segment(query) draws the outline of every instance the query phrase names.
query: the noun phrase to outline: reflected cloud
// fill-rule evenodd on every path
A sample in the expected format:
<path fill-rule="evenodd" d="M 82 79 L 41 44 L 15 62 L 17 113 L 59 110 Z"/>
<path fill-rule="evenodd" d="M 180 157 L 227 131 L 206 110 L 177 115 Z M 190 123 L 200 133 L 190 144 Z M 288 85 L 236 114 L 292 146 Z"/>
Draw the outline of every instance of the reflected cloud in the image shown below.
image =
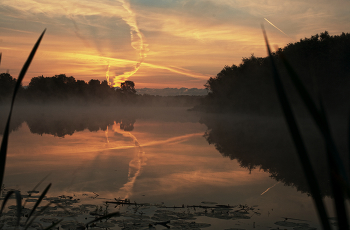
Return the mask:
<path fill-rule="evenodd" d="M 120 188 L 116 195 L 118 198 L 125 199 L 129 198 L 132 194 L 133 188 L 137 178 L 141 173 L 142 167 L 146 165 L 146 161 L 147 159 L 143 150 L 143 149 L 138 142 L 137 138 L 129 132 L 124 132 L 119 130 L 117 124 L 115 123 L 112 128 L 114 132 L 118 133 L 132 137 L 135 147 L 139 149 L 138 150 L 137 154 L 135 154 L 134 158 L 129 162 L 128 179 L 127 183 L 124 184 L 122 188 Z"/>
<path fill-rule="evenodd" d="M 212 187 L 225 189 L 225 187 L 238 188 L 241 186 L 243 187 L 250 184 L 259 184 L 256 182 L 260 180 L 262 181 L 266 180 L 266 174 L 262 172 L 258 172 L 254 173 L 254 176 L 250 175 L 245 171 L 241 171 L 238 169 L 226 169 L 222 171 L 210 171 L 213 169 L 206 169 L 198 170 L 193 162 L 194 169 L 188 171 L 184 170 L 183 172 L 179 173 L 172 171 L 161 176 L 155 174 L 155 178 L 149 179 L 144 179 L 139 182 L 141 187 L 151 184 L 156 189 L 152 190 L 153 195 L 168 193 L 175 194 L 179 191 L 185 191 L 194 187 L 199 187 L 203 186 L 208 189 Z M 179 167 L 187 165 L 184 160 Z M 186 160 L 189 162 L 192 158 L 187 156 Z"/>
<path fill-rule="evenodd" d="M 267 189 L 262 193 L 259 195 L 263 195 L 264 194 L 274 187 L 281 182 L 278 182 L 276 183 Z"/>

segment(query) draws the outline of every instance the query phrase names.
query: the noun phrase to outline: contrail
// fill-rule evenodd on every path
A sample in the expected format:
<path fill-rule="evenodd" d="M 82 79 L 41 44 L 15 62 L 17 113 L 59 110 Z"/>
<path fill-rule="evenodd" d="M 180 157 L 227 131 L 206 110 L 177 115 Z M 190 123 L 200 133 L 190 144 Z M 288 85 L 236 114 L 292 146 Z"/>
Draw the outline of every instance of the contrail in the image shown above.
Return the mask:
<path fill-rule="evenodd" d="M 140 147 L 154 146 L 157 145 L 172 143 L 179 143 L 187 140 L 192 137 L 197 136 L 201 136 L 204 134 L 202 133 L 193 133 L 191 134 L 187 134 L 170 138 L 163 140 L 153 141 L 142 144 Z M 123 146 L 111 147 L 107 149 L 124 149 L 133 148 L 135 147 L 131 145 L 129 146 Z M 119 133 L 121 133 L 120 130 Z M 117 132 L 116 130 L 115 132 Z"/>
<path fill-rule="evenodd" d="M 122 135 L 126 134 L 130 136 L 132 138 L 134 142 L 134 146 L 139 148 L 138 154 L 134 156 L 134 158 L 130 161 L 129 165 L 128 180 L 118 192 L 117 194 L 124 199 L 128 198 L 132 195 L 132 191 L 137 178 L 141 174 L 142 168 L 142 166 L 146 165 L 146 160 L 145 153 L 139 143 L 136 137 L 129 132 L 125 132 L 117 131 L 117 127 L 116 122 L 114 122 L 113 129 L 114 132 L 121 133 Z"/>
<path fill-rule="evenodd" d="M 259 195 L 262 195 L 269 191 L 270 189 L 276 186 L 279 182 L 276 183 L 272 186 L 267 189 L 262 193 Z"/>
<path fill-rule="evenodd" d="M 111 86 L 110 80 L 109 82 L 110 77 L 109 73 L 110 65 L 108 61 L 108 67 L 106 73 L 106 78 L 109 86 L 110 84 Z M 108 128 L 108 127 L 107 126 L 107 128 Z"/>
<path fill-rule="evenodd" d="M 129 60 L 125 59 L 121 59 L 108 57 L 96 55 L 87 54 L 71 53 L 67 52 L 63 54 L 59 52 L 55 51 L 41 51 L 53 55 L 55 55 L 57 59 L 62 60 L 71 60 L 73 61 L 80 60 L 90 64 L 90 65 L 94 65 L 99 66 L 108 64 L 111 66 L 133 65 L 132 64 L 136 65 L 134 61 Z M 146 67 L 164 70 L 199 79 L 206 80 L 214 76 L 207 74 L 203 74 L 195 72 L 185 69 L 173 66 L 165 66 L 159 65 L 143 62 L 142 65 Z M 6 49 L 11 49 L 13 48 L 0 47 Z M 126 72 L 124 75 L 127 76 Z M 101 64 L 102 62 L 103 60 L 103 64 Z"/>
<path fill-rule="evenodd" d="M 143 35 L 138 28 L 134 12 L 131 10 L 130 5 L 126 0 L 118 0 L 122 5 L 124 9 L 128 12 L 128 16 L 122 17 L 122 18 L 130 27 L 131 45 L 139 54 L 139 60 L 134 67 L 134 70 L 126 72 L 120 75 L 114 77 L 113 83 L 114 83 L 113 87 L 119 86 L 121 82 L 122 82 L 126 80 L 131 76 L 137 72 L 140 67 L 146 56 L 147 49 L 146 48 L 147 44 L 144 43 Z"/>
<path fill-rule="evenodd" d="M 73 23 L 75 29 L 74 32 L 79 39 L 81 39 L 86 47 L 90 47 L 90 45 L 88 41 L 85 37 L 80 34 L 80 32 L 79 28 L 76 23 L 74 19 L 73 20 L 73 16 L 69 15 L 71 16 L 68 16 L 68 17 Z"/>
<path fill-rule="evenodd" d="M 35 33 L 33 32 L 21 30 L 12 29 L 3 27 L 0 27 L 0 29 L 3 29 L 17 32 L 24 33 Z"/>
<path fill-rule="evenodd" d="M 108 124 L 105 132 L 106 140 L 106 142 L 109 143 L 108 132 Z"/>
<path fill-rule="evenodd" d="M 264 18 L 268 23 L 277 29 L 282 33 L 287 36 L 289 36 L 285 33 L 280 29 L 268 20 L 265 18 Z"/>

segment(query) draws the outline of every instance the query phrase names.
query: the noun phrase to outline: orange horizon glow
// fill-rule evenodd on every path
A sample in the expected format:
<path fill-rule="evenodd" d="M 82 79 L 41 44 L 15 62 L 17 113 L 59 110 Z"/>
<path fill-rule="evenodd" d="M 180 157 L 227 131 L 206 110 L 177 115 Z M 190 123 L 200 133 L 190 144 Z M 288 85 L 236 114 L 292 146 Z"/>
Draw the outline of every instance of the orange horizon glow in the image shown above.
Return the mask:
<path fill-rule="evenodd" d="M 98 3 L 88 0 L 63 0 L 58 4 L 41 0 L 3 0 L 0 4 L 0 51 L 3 55 L 0 72 L 9 72 L 13 77 L 17 76 L 33 45 L 43 29 L 47 27 L 47 31 L 23 82 L 24 85 L 28 84 L 31 78 L 43 75 L 48 76 L 63 74 L 87 81 L 91 79 L 108 80 L 112 86 L 119 86 L 124 80 L 133 80 L 137 86 L 157 88 L 173 87 L 202 88 L 210 77 L 214 77 L 227 65 L 240 64 L 243 57 L 248 57 L 252 54 L 258 57 L 266 57 L 266 50 L 260 26 L 265 20 L 275 28 L 266 28 L 272 45 L 283 47 L 287 44 L 326 30 L 331 34 L 339 34 L 348 30 L 346 26 L 350 16 L 338 18 L 338 15 L 349 15 L 346 9 L 350 8 L 350 2 L 343 2 L 335 4 L 321 3 L 315 6 L 307 2 L 292 3 L 288 0 L 279 4 L 271 3 L 265 4 L 249 1 L 238 0 L 234 3 L 225 0 L 215 1 L 198 1 L 193 5 L 189 2 L 176 1 L 163 5 L 155 2 L 145 3 L 131 2 L 127 0 L 107 1 L 103 0 Z M 283 31 L 277 28 L 271 21 L 283 27 Z"/>

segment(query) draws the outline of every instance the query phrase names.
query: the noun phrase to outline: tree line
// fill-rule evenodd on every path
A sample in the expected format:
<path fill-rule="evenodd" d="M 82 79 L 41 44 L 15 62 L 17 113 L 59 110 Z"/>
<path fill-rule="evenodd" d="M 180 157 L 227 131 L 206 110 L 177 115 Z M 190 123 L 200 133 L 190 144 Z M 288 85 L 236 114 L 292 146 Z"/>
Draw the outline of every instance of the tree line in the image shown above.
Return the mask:
<path fill-rule="evenodd" d="M 88 82 L 81 80 L 77 80 L 72 76 L 68 77 L 64 74 L 60 74 L 52 77 L 48 77 L 40 76 L 32 78 L 28 86 L 26 87 L 22 87 L 19 91 L 19 100 L 33 102 L 48 102 L 72 100 L 75 101 L 83 100 L 90 101 L 99 102 L 117 97 L 122 99 L 126 97 L 132 97 L 132 95 L 136 94 L 135 85 L 133 81 L 124 81 L 119 89 L 115 89 L 111 87 L 106 80 L 101 82 L 98 80 L 92 79 Z M 2 102 L 12 96 L 13 91 L 17 80 L 8 73 L 0 73 L 0 101 Z"/>
<path fill-rule="evenodd" d="M 68 77 L 64 74 L 60 74 L 52 77 L 48 77 L 40 76 L 32 78 L 28 86 L 26 87 L 21 87 L 18 93 L 17 100 L 21 103 L 28 103 L 45 104 L 49 103 L 60 104 L 80 104 L 78 105 L 94 104 L 111 105 L 116 104 L 139 105 L 179 106 L 192 106 L 196 104 L 201 97 L 181 96 L 166 97 L 150 95 L 138 95 L 133 81 L 128 81 L 122 82 L 119 88 L 111 87 L 106 80 L 102 81 L 91 79 L 90 81 L 86 82 L 82 80 L 77 80 L 72 76 Z M 0 105 L 10 101 L 16 83 L 16 79 L 12 77 L 9 73 L 0 73 Z"/>
<path fill-rule="evenodd" d="M 288 94 L 294 106 L 300 109 L 302 103 L 293 90 L 292 85 L 287 76 L 286 70 L 281 60 L 280 55 L 285 57 L 297 73 L 311 94 L 316 98 L 321 96 L 328 109 L 332 111 L 348 111 L 350 107 L 349 101 L 350 95 L 350 34 L 348 33 L 334 36 L 330 36 L 326 30 L 325 33 L 317 34 L 308 38 L 302 39 L 298 42 L 289 44 L 283 48 L 279 48 L 273 55 L 278 70 L 283 79 Z M 206 82 L 205 86 L 209 93 L 200 105 L 196 106 L 195 109 L 210 112 L 240 112 L 279 113 L 280 108 L 275 91 L 274 84 L 272 80 L 272 71 L 269 57 L 255 57 L 253 53 L 250 57 L 242 59 L 242 63 L 238 65 L 226 66 L 218 73 L 216 77 L 212 77 Z"/>

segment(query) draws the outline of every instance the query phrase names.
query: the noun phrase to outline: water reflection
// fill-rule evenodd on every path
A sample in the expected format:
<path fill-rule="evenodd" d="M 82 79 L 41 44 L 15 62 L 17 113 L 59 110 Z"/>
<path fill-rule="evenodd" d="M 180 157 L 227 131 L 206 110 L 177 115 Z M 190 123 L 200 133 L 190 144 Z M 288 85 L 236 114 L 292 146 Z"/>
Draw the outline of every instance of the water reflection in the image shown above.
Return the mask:
<path fill-rule="evenodd" d="M 217 150 L 225 157 L 237 160 L 241 166 L 251 171 L 257 169 L 270 173 L 271 177 L 287 186 L 294 186 L 299 191 L 309 194 L 309 189 L 305 179 L 296 154 L 295 149 L 283 118 L 281 117 L 262 117 L 251 115 L 240 116 L 238 115 L 206 115 L 201 118 L 201 123 L 205 124 L 208 128 L 204 136 L 209 144 L 214 145 Z M 323 141 L 311 120 L 304 118 L 300 120 L 300 124 L 309 152 L 321 189 L 323 196 L 330 196 L 331 194 L 328 178 L 328 169 L 324 149 Z M 338 133 L 337 140 L 342 145 L 341 152 L 346 153 L 346 139 L 341 134 L 347 130 L 336 127 Z"/>
<path fill-rule="evenodd" d="M 184 142 L 193 137 L 201 137 L 203 132 L 192 133 L 189 123 L 198 124 L 198 116 L 188 113 L 186 109 L 172 108 L 139 108 L 127 107 L 121 108 L 99 107 L 88 108 L 58 107 L 36 107 L 30 110 L 24 107 L 20 107 L 15 111 L 13 131 L 20 128 L 20 132 L 11 134 L 14 141 L 9 150 L 9 158 L 7 171 L 16 176 L 18 171 L 27 171 L 32 174 L 31 167 L 42 170 L 43 174 L 53 171 L 57 171 L 59 176 L 64 176 L 68 171 L 66 181 L 72 181 L 66 186 L 72 191 L 82 189 L 92 191 L 103 188 L 107 185 L 112 188 L 107 190 L 113 191 L 113 197 L 124 199 L 131 196 L 136 180 L 141 174 L 143 168 L 146 164 L 146 154 L 143 148 L 153 149 L 163 145 L 172 145 Z M 108 168 L 118 168 L 118 174 L 122 174 L 122 179 L 113 177 Z M 164 130 L 169 122 L 175 124 L 179 129 Z M 134 127 L 138 120 L 148 120 L 139 124 L 139 130 L 135 132 Z M 42 137 L 36 137 L 27 133 L 38 134 Z M 0 112 L 0 116 L 4 117 L 7 115 Z M 141 130 L 144 125 L 148 130 Z M 182 126 L 187 128 L 180 131 Z M 30 151 L 30 155 L 23 153 Z M 33 176 L 32 180 L 39 180 Z M 110 166 L 114 163 L 119 166 Z M 20 146 L 16 140 L 20 140 Z M 54 184 L 59 185 L 60 181 Z M 196 124 L 194 129 L 198 129 Z M 182 125 L 179 123 L 187 123 Z"/>
<path fill-rule="evenodd" d="M 135 149 L 132 160 L 130 158 L 127 181 L 118 195 L 122 198 L 128 198 L 133 185 L 142 170 L 142 166 L 146 164 L 145 152 L 142 148 L 158 145 L 182 143 L 192 137 L 203 136 L 203 132 L 182 133 L 177 134 L 172 131 L 167 131 L 170 135 L 160 134 L 161 138 L 144 139 L 140 142 L 133 133 L 138 119 L 146 119 L 158 122 L 162 121 L 169 122 L 189 122 L 196 123 L 200 117 L 185 111 L 177 108 L 169 108 L 158 113 L 157 108 L 118 108 L 102 107 L 86 108 L 38 107 L 33 109 L 19 108 L 16 112 L 12 124 L 12 130 L 16 130 L 23 122 L 27 124 L 31 133 L 43 135 L 48 134 L 57 137 L 66 137 L 85 130 L 92 132 L 103 131 L 105 138 L 104 145 L 90 140 L 84 140 L 84 135 L 79 137 L 83 145 L 76 147 L 76 153 L 101 152 L 99 151 Z M 276 181 L 289 186 L 294 186 L 299 191 L 309 194 L 309 189 L 300 166 L 294 147 L 282 117 L 261 117 L 253 115 L 229 115 L 207 114 L 202 116 L 200 123 L 207 125 L 207 130 L 204 134 L 204 138 L 218 150 L 223 156 L 233 160 L 237 160 L 240 166 L 250 171 L 257 169 L 269 173 Z M 321 138 L 309 119 L 301 119 L 301 125 L 304 136 L 307 140 L 309 152 L 319 181 L 323 197 L 331 194 L 328 182 L 328 175 L 323 143 Z M 336 125 L 337 135 L 336 139 L 342 147 L 339 152 L 347 152 L 344 146 L 346 130 L 342 136 L 342 130 Z M 162 131 L 162 126 L 154 128 Z M 60 149 L 61 153 L 67 151 Z M 152 130 L 151 126 L 147 128 Z"/>
<path fill-rule="evenodd" d="M 144 165 L 146 165 L 146 158 L 145 153 L 139 143 L 136 137 L 129 132 L 125 132 L 130 130 L 126 129 L 124 125 L 120 124 L 120 129 L 125 131 L 124 132 L 120 131 L 118 131 L 116 122 L 113 126 L 113 130 L 115 133 L 119 133 L 124 136 L 126 135 L 130 136 L 133 140 L 135 145 L 138 149 L 138 152 L 130 162 L 129 161 L 128 179 L 127 183 L 124 184 L 122 188 L 120 188 L 117 194 L 117 197 L 124 200 L 130 197 L 131 194 L 136 180 L 139 175 L 141 174 L 141 170 Z M 130 131 L 134 130 L 133 129 L 133 125 L 132 128 Z"/>
<path fill-rule="evenodd" d="M 297 218 L 308 217 L 311 223 L 315 223 L 314 208 L 310 198 L 303 194 L 296 192 L 294 188 L 283 186 L 283 177 L 289 178 L 295 175 L 287 175 L 287 171 L 291 174 L 295 174 L 297 158 L 291 161 L 292 155 L 288 159 L 290 164 L 288 169 L 282 172 L 278 164 L 288 153 L 284 147 L 294 148 L 287 138 L 280 136 L 283 123 L 273 118 L 258 122 L 248 116 L 241 117 L 237 116 L 225 118 L 221 116 L 203 117 L 202 124 L 198 124 L 199 116 L 182 109 L 163 108 L 161 112 L 156 108 L 149 110 L 137 108 L 97 108 L 90 110 L 79 108 L 68 110 L 57 108 L 38 109 L 15 114 L 22 123 L 18 131 L 11 133 L 5 181 L 5 186 L 26 191 L 33 188 L 44 176 L 51 172 L 49 180 L 53 185 L 50 196 L 66 195 L 99 194 L 97 199 L 110 200 L 117 198 L 140 202 L 159 204 L 164 201 L 167 206 L 197 205 L 204 201 L 212 201 L 222 204 L 236 205 L 241 204 L 257 205 L 264 211 L 259 220 L 265 226 L 270 226 L 282 216 Z M 32 126 L 41 122 L 49 127 L 40 131 L 42 135 L 33 134 L 32 130 L 41 130 Z M 208 145 L 206 138 L 224 155 L 239 162 L 223 158 L 212 145 Z M 270 178 L 264 171 L 275 174 L 274 179 L 279 178 L 280 184 Z M 277 143 L 267 141 L 277 137 Z M 225 228 L 235 226 L 236 221 Z M 295 179 L 292 185 L 300 183 Z M 264 170 L 253 170 L 260 167 Z M 208 126 L 205 138 L 203 136 Z M 134 128 L 130 131 L 131 123 Z"/>
<path fill-rule="evenodd" d="M 93 107 L 51 106 L 41 106 L 29 105 L 16 107 L 11 120 L 11 132 L 18 130 L 22 123 L 26 122 L 32 133 L 43 135 L 44 134 L 48 134 L 59 137 L 63 137 L 67 135 L 72 135 L 76 132 L 82 131 L 86 129 L 92 132 L 95 132 L 101 130 L 106 131 L 108 126 L 118 123 L 121 130 L 127 131 L 129 132 L 134 130 L 134 125 L 137 119 L 150 119 L 159 121 L 184 122 L 198 122 L 198 118 L 192 114 L 186 112 L 186 108 L 181 110 L 175 107 L 170 107 L 165 109 L 160 107 L 111 107 L 97 106 Z M 8 109 L 2 106 L 0 110 L 0 135 L 2 135 L 8 115 L 7 113 Z"/>

